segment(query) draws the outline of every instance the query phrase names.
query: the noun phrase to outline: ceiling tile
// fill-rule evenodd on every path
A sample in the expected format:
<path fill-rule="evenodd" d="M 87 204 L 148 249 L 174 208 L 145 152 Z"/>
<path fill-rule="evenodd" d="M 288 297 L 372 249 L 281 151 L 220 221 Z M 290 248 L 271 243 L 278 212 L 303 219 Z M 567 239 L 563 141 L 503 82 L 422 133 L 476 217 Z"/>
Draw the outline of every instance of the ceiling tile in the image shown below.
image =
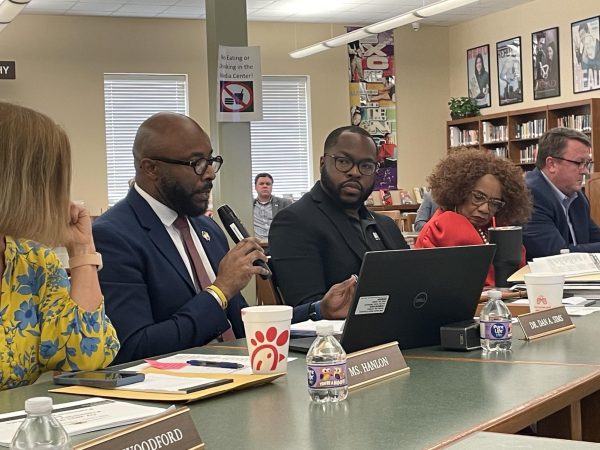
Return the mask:
<path fill-rule="evenodd" d="M 365 25 L 389 18 L 438 1 L 437 0 L 285 0 L 247 0 L 248 20 L 265 21 L 350 23 Z M 146 17 L 184 17 L 205 18 L 205 0 L 31 0 L 24 12 L 28 14 L 70 14 L 79 15 L 84 14 L 97 15 L 105 11 L 107 16 Z M 480 0 L 473 4 L 458 8 L 454 12 L 426 19 L 423 23 L 447 26 L 453 25 L 516 6 L 533 0 Z"/>

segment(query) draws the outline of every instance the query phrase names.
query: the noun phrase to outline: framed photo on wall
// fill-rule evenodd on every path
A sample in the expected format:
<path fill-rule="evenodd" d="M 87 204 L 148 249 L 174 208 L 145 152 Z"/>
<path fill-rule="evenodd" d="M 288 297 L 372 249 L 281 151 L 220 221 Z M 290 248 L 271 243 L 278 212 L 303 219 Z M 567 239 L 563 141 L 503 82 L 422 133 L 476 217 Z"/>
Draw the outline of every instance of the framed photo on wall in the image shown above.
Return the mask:
<path fill-rule="evenodd" d="M 560 96 L 560 75 L 559 52 L 559 40 L 558 27 L 556 27 L 532 33 L 532 62 L 533 84 L 534 100 Z"/>
<path fill-rule="evenodd" d="M 578 93 L 600 89 L 600 78 L 599 74 L 600 70 L 600 16 L 587 19 L 572 23 L 571 26 L 573 73 L 573 89 L 574 93 Z"/>
<path fill-rule="evenodd" d="M 491 107 L 490 73 L 489 52 L 489 46 L 488 44 L 467 50 L 467 68 L 468 90 L 468 96 L 476 101 L 479 108 Z"/>
<path fill-rule="evenodd" d="M 521 102 L 523 101 L 521 47 L 521 37 L 516 37 L 496 43 L 498 76 L 499 104 L 502 106 Z"/>

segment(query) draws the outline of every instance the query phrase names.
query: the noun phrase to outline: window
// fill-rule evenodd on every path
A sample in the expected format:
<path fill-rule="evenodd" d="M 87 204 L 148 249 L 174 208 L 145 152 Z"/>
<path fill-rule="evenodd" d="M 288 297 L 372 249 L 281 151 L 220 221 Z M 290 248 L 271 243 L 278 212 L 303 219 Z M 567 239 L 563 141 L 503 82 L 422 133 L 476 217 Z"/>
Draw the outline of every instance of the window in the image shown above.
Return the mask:
<path fill-rule="evenodd" d="M 132 151 L 133 143 L 139 125 L 146 119 L 153 114 L 160 111 L 170 111 L 188 115 L 187 86 L 187 75 L 125 74 L 105 74 L 104 79 L 105 114 L 108 191 L 108 206 L 113 206 L 116 202 L 125 197 L 129 188 L 129 180 L 135 176 Z"/>
<path fill-rule="evenodd" d="M 251 122 L 252 193 L 254 190 L 254 178 L 257 173 L 266 172 L 274 177 L 273 195 L 292 195 L 296 198 L 311 188 L 310 163 L 311 159 L 308 96 L 308 77 L 274 76 L 263 76 L 263 121 Z"/>

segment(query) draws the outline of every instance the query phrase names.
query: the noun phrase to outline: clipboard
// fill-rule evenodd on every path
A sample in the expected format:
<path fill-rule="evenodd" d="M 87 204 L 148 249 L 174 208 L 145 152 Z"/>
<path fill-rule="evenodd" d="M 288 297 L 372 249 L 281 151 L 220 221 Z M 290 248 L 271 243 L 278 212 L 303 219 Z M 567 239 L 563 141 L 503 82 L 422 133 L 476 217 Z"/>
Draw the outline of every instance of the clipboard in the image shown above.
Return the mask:
<path fill-rule="evenodd" d="M 284 375 L 285 371 L 281 373 L 262 375 L 245 375 L 227 374 L 227 378 L 233 381 L 221 385 L 186 393 L 165 393 L 129 391 L 124 389 L 102 389 L 84 386 L 74 386 L 58 387 L 48 391 L 58 393 L 91 396 L 114 398 L 143 401 L 187 402 L 191 402 L 219 395 L 224 393 L 247 388 L 268 383 Z M 151 368 L 142 371 L 145 373 L 155 373 L 182 377 L 223 379 L 223 373 L 182 373 Z"/>

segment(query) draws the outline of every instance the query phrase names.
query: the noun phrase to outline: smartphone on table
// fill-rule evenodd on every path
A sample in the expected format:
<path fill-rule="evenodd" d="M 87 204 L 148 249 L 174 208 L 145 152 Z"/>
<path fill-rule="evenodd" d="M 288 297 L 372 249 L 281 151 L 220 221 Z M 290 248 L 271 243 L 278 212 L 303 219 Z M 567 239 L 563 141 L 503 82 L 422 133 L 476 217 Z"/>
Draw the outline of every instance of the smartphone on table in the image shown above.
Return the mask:
<path fill-rule="evenodd" d="M 84 371 L 58 374 L 53 377 L 54 383 L 61 385 L 77 385 L 101 388 L 114 388 L 144 381 L 146 374 L 139 372 L 116 371 L 106 370 L 99 370 L 95 371 Z"/>

